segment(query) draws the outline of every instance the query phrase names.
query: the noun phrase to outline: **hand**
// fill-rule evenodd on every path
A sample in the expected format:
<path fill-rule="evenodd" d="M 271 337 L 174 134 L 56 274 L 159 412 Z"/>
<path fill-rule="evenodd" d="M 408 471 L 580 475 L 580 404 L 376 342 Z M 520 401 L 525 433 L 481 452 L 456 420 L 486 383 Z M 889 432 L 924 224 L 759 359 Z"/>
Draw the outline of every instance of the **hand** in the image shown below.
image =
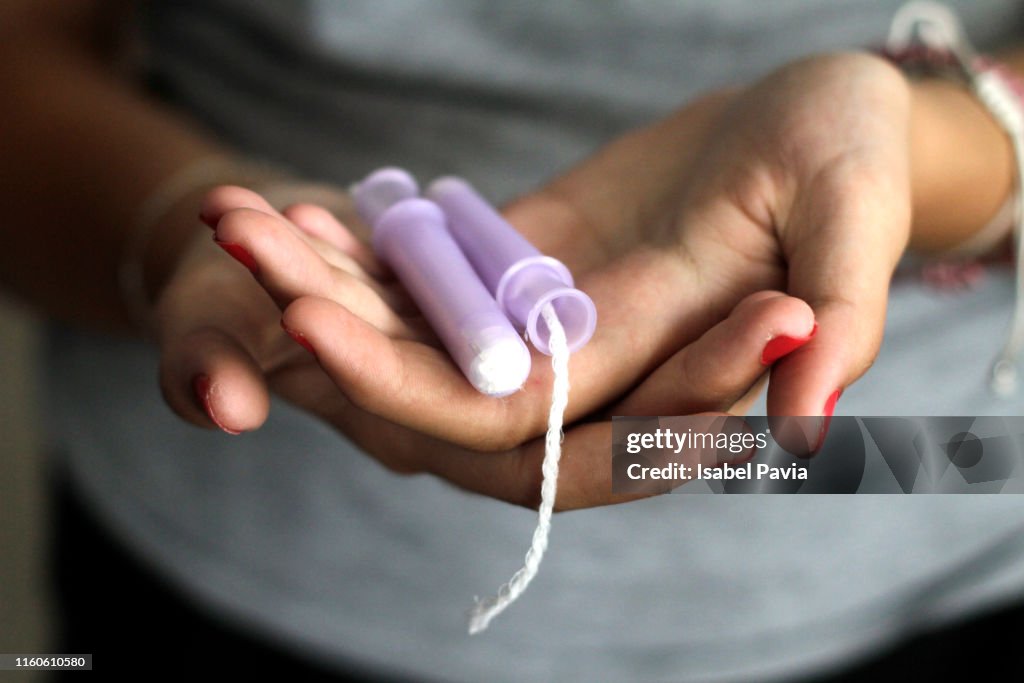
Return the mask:
<path fill-rule="evenodd" d="M 680 413 L 727 410 L 761 374 L 765 343 L 782 336 L 805 340 L 813 331 L 814 317 L 802 301 L 767 293 L 789 280 L 817 309 L 819 321 L 830 329 L 777 366 L 770 403 L 778 413 L 821 414 L 831 378 L 840 387 L 863 371 L 876 349 L 889 275 L 906 241 L 909 198 L 906 158 L 907 90 L 901 75 L 869 57 L 849 55 L 795 64 L 745 92 L 707 98 L 664 121 L 624 137 L 568 175 L 507 209 L 510 219 L 543 250 L 566 260 L 599 307 L 599 334 L 573 360 L 573 398 L 569 419 L 592 411 L 647 377 L 609 412 Z M 347 401 L 329 400 L 334 389 L 319 376 L 282 373 L 281 392 L 325 417 L 395 469 L 433 471 L 471 489 L 522 502 L 535 496 L 540 452 L 531 438 L 543 430 L 550 372 L 540 356 L 525 391 L 501 402 L 476 394 L 439 348 L 385 278 L 369 278 L 335 268 L 326 274 L 337 283 L 284 287 L 297 273 L 317 272 L 316 259 L 329 263 L 334 256 L 284 248 L 279 240 L 262 235 L 296 228 L 266 220 L 257 231 L 237 217 L 252 209 L 276 218 L 250 198 L 227 208 L 216 224 L 220 240 L 246 244 L 259 265 L 261 283 L 285 311 L 284 323 L 310 346 Z M 566 463 L 582 463 L 563 471 L 562 506 L 607 501 L 607 474 L 572 453 L 608 449 L 607 424 L 577 426 L 566 438 Z M 477 449 L 506 450 L 505 457 L 467 453 L 447 441 Z M 829 246 L 848 244 L 857 231 L 856 249 L 833 254 Z M 236 423 L 243 428 L 259 425 L 263 416 L 255 413 Z M 725 315 L 750 292 L 763 292 L 736 309 L 731 319 Z M 822 102 L 835 106 L 831 116 L 816 121 Z M 845 288 L 834 280 L 835 271 L 850 275 Z M 753 101 L 761 107 L 759 117 L 743 111 Z M 852 105 L 872 106 L 870 117 Z"/>
<path fill-rule="evenodd" d="M 154 314 L 155 334 L 162 352 L 160 382 L 167 403 L 183 418 L 205 427 L 212 423 L 234 435 L 261 425 L 269 408 L 268 382 L 284 377 L 309 375 L 307 396 L 334 390 L 332 385 L 318 386 L 316 364 L 281 331 L 279 309 L 254 278 L 259 269 L 243 244 L 212 240 L 211 232 L 197 224 L 194 236 L 183 250 L 158 297 Z M 260 198 L 260 206 L 280 220 L 287 231 L 279 237 L 291 247 L 315 245 L 335 259 L 331 267 L 350 270 L 363 280 L 381 269 L 371 254 L 345 231 L 334 231 L 335 219 L 321 220 L 328 213 L 322 208 L 296 203 L 284 215 L 302 217 L 303 230 Z M 255 195 L 249 190 L 228 187 L 212 194 L 200 213 L 202 220 L 215 225 L 226 207 Z M 325 193 L 305 186 L 273 185 L 265 189 L 283 202 L 312 193 L 322 199 Z M 371 300 L 381 302 L 388 294 L 380 288 Z M 251 273 L 229 258 L 228 254 L 256 272 Z M 373 311 L 356 308 L 367 316 Z M 330 294 L 341 296 L 337 289 Z"/>
<path fill-rule="evenodd" d="M 222 187 L 210 194 L 203 205 L 203 220 L 216 227 L 215 236 L 239 263 L 235 263 L 204 234 L 198 234 L 160 297 L 157 320 L 163 356 L 161 379 L 169 403 L 181 416 L 203 426 L 213 422 L 229 433 L 257 428 L 266 417 L 269 388 L 329 422 L 390 468 L 400 472 L 430 472 L 469 490 L 533 507 L 539 490 L 543 442 L 538 438 L 499 452 L 482 454 L 392 423 L 353 404 L 305 349 L 306 339 L 289 340 L 280 326 L 281 310 L 301 296 L 312 314 L 325 305 L 328 319 L 340 314 L 341 324 L 373 324 L 378 333 L 419 348 L 419 353 L 443 364 L 450 362 L 401 290 L 359 241 L 328 212 L 317 206 L 295 205 L 279 213 L 258 194 L 238 187 Z M 801 303 L 777 293 L 761 293 L 745 299 L 730 316 L 680 355 L 681 362 L 701 368 L 729 364 L 733 371 L 710 387 L 698 373 L 683 379 L 676 387 L 679 407 L 729 406 L 742 396 L 764 371 L 759 359 L 763 340 L 745 330 L 805 324 L 810 311 Z M 558 509 L 622 502 L 638 496 L 611 495 L 611 468 L 593 468 L 593 453 L 607 452 L 610 442 L 610 423 L 581 424 L 566 431 Z M 345 353 L 354 340 L 342 331 L 327 350 L 330 359 Z M 344 300 L 349 308 L 341 309 L 334 301 Z M 332 361 L 323 365 L 331 373 Z"/>
<path fill-rule="evenodd" d="M 600 319 L 594 340 L 573 357 L 570 420 L 586 415 L 630 392 L 606 411 L 622 414 L 681 414 L 728 409 L 717 389 L 736 386 L 737 376 L 753 381 L 764 346 L 778 336 L 807 340 L 819 325 L 816 337 L 773 367 L 768 406 L 773 415 L 823 415 L 830 412 L 840 391 L 868 369 L 881 339 L 890 276 L 907 243 L 910 224 L 910 89 L 901 74 L 883 61 L 866 55 L 843 53 L 791 64 L 744 91 L 708 97 L 649 127 L 624 136 L 562 178 L 507 208 L 508 218 L 543 251 L 565 260 L 597 305 Z M 389 333 L 387 322 L 353 313 L 349 301 L 303 296 L 287 307 L 285 325 L 304 336 L 339 387 L 362 410 L 438 438 L 482 450 L 510 448 L 543 431 L 551 371 L 542 357 L 535 356 L 534 371 L 524 391 L 501 401 L 477 395 L 442 351 L 413 338 Z M 710 364 L 690 351 L 690 345 L 714 328 L 746 295 L 783 289 L 799 299 L 785 299 L 789 314 L 733 330 L 757 340 Z"/>

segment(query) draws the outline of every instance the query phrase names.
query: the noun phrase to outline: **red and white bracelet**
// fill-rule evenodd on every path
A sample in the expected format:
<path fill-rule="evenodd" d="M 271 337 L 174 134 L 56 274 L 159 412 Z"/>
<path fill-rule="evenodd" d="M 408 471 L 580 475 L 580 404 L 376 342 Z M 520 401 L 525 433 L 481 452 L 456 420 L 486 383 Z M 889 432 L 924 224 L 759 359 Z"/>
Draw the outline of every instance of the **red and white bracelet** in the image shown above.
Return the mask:
<path fill-rule="evenodd" d="M 994 218 L 971 238 L 950 252 L 961 257 L 976 256 L 989 250 L 1012 230 L 1017 270 L 1015 306 L 1007 339 L 992 367 L 990 385 L 996 394 L 1006 397 L 1016 394 L 1018 382 L 1018 357 L 1024 345 L 1024 242 L 1021 238 L 1024 227 L 1024 207 L 1021 200 L 1024 195 L 1024 81 L 1005 66 L 992 59 L 978 54 L 968 40 L 961 22 L 953 10 L 943 4 L 926 0 L 914 0 L 903 5 L 894 16 L 885 48 L 885 55 L 908 72 L 950 77 L 964 82 L 1007 134 L 1012 146 L 1016 168 L 1014 189 L 1010 197 Z"/>

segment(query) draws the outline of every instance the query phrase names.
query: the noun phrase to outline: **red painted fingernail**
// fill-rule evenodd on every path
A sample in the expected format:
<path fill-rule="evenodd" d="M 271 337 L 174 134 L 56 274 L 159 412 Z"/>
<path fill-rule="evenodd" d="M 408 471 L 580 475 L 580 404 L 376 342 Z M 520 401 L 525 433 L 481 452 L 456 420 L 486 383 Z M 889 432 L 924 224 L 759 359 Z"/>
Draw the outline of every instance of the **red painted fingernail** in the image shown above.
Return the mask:
<path fill-rule="evenodd" d="M 213 422 L 223 431 L 231 435 L 237 435 L 242 432 L 228 428 L 218 420 L 212 409 L 210 398 L 211 380 L 206 374 L 199 374 L 194 377 L 192 382 L 194 392 L 201 404 L 204 411 Z"/>
<path fill-rule="evenodd" d="M 807 336 L 801 337 L 795 337 L 783 335 L 771 339 L 766 345 L 763 350 L 761 358 L 761 363 L 766 366 L 770 365 L 779 359 L 807 343 L 815 336 L 818 328 L 816 321 L 811 331 Z"/>
<path fill-rule="evenodd" d="M 822 447 L 827 435 L 830 424 L 835 408 L 837 402 L 843 393 L 841 389 L 838 389 L 830 395 L 826 401 L 822 413 L 823 419 L 820 433 L 816 444 L 812 452 L 817 452 Z"/>
<path fill-rule="evenodd" d="M 201 211 L 198 215 L 199 220 L 210 228 L 215 230 L 217 226 L 217 222 L 210 216 Z"/>
<path fill-rule="evenodd" d="M 236 243 L 226 242 L 220 240 L 214 235 L 213 241 L 227 253 L 243 265 L 255 275 L 258 274 L 258 267 L 256 262 L 252 255 L 240 245 Z"/>
<path fill-rule="evenodd" d="M 280 324 L 282 328 L 289 336 L 313 355 L 316 356 L 316 351 L 309 341 L 302 333 L 292 329 L 285 325 L 283 319 Z"/>

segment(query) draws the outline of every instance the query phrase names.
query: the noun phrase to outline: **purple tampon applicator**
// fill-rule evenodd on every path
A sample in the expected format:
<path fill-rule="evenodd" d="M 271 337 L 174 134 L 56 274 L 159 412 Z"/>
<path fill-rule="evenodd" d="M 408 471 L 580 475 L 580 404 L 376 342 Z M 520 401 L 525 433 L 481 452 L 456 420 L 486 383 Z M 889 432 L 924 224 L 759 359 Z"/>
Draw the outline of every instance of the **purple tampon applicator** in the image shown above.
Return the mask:
<path fill-rule="evenodd" d="M 430 186 L 427 199 L 419 198 L 417 182 L 402 169 L 388 168 L 373 173 L 350 190 L 360 215 L 372 228 L 373 249 L 394 270 L 470 382 L 483 393 L 501 397 L 520 389 L 530 371 L 530 353 L 512 323 L 525 330 L 536 349 L 552 357 L 552 392 L 541 471 L 543 475 L 537 525 L 521 569 L 491 598 L 477 601 L 470 614 L 469 634 L 480 632 L 522 594 L 537 573 L 547 546 L 557 489 L 563 423 L 569 398 L 569 356 L 589 341 L 596 327 L 596 310 L 591 298 L 574 288 L 572 275 L 562 262 L 542 254 L 502 218 L 466 181 L 452 177 L 439 179 Z"/>
<path fill-rule="evenodd" d="M 541 314 L 545 305 L 550 303 L 565 331 L 569 352 L 575 352 L 587 343 L 593 334 L 596 326 L 596 308 L 589 296 L 574 287 L 573 277 L 567 267 L 558 260 L 542 254 L 513 227 L 462 178 L 444 177 L 436 180 L 427 188 L 426 196 L 442 208 L 448 219 L 448 228 L 486 286 L 492 292 L 500 307 L 519 328 L 525 330 L 528 338 L 540 352 L 551 355 L 548 345 L 549 332 Z"/>
<path fill-rule="evenodd" d="M 372 228 L 373 250 L 391 267 L 471 384 L 481 392 L 493 396 L 506 396 L 520 389 L 528 377 L 531 366 L 530 351 L 481 281 L 449 232 L 444 214 L 434 202 L 420 198 L 417 183 L 406 171 L 387 167 L 373 173 L 351 189 L 359 216 Z"/>
<path fill-rule="evenodd" d="M 445 212 L 452 235 L 502 309 L 519 328 L 524 330 L 535 348 L 551 357 L 552 374 L 550 407 L 545 438 L 545 454 L 541 465 L 542 479 L 537 524 L 522 565 L 493 597 L 477 601 L 470 613 L 469 634 L 479 633 L 522 594 L 536 575 L 547 547 L 556 497 L 563 425 L 569 398 L 569 356 L 588 342 L 596 327 L 596 308 L 588 296 L 575 288 L 571 272 L 560 261 L 542 254 L 519 233 L 464 180 L 447 176 L 432 183 L 425 194 Z"/>

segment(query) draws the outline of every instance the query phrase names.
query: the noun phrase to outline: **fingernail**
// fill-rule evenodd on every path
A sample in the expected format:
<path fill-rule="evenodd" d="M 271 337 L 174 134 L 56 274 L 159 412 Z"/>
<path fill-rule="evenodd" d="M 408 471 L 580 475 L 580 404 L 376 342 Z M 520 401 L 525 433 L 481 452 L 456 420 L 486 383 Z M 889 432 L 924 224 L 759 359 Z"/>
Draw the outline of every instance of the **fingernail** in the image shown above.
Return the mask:
<path fill-rule="evenodd" d="M 217 222 L 210 216 L 201 211 L 198 215 L 199 220 L 210 228 L 215 230 L 217 226 Z"/>
<path fill-rule="evenodd" d="M 231 435 L 237 435 L 242 432 L 228 428 L 218 420 L 212 408 L 210 399 L 211 387 L 211 382 L 209 377 L 204 374 L 198 374 L 193 379 L 193 389 L 196 396 L 201 404 L 204 411 L 213 422 L 223 431 Z"/>
<path fill-rule="evenodd" d="M 243 265 L 255 275 L 258 274 L 258 267 L 256 262 L 252 255 L 240 245 L 236 243 L 226 242 L 220 240 L 214 235 L 213 241 L 227 253 Z"/>
<path fill-rule="evenodd" d="M 779 359 L 807 343 L 815 336 L 819 325 L 815 322 L 813 327 L 810 333 L 803 337 L 795 337 L 783 335 L 771 339 L 766 345 L 763 350 L 761 358 L 761 363 L 766 366 L 770 365 Z"/>
<path fill-rule="evenodd" d="M 837 402 L 843 393 L 841 389 L 838 389 L 830 395 L 826 401 L 822 413 L 823 419 L 820 433 L 816 444 L 812 452 L 817 452 L 823 445 L 827 435 L 830 424 L 835 408 Z"/>
<path fill-rule="evenodd" d="M 302 333 L 290 328 L 281 320 L 280 324 L 283 330 L 295 341 L 313 355 L 316 356 L 316 351 L 306 337 Z"/>

